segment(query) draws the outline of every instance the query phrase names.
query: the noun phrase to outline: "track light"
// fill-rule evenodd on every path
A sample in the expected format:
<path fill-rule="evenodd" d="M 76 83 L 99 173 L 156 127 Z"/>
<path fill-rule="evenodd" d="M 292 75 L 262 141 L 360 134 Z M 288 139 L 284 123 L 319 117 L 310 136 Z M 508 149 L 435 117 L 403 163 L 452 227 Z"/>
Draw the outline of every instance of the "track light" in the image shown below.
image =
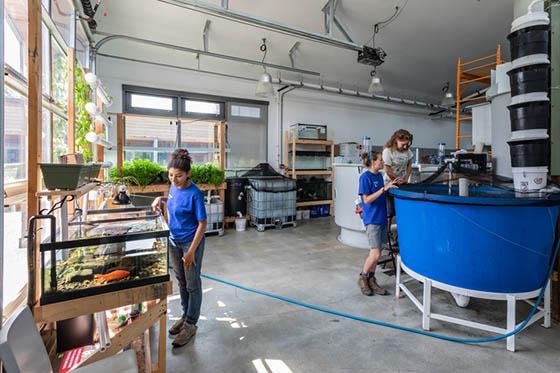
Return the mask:
<path fill-rule="evenodd" d="M 375 94 L 379 94 L 383 93 L 384 90 L 382 84 L 381 85 L 381 80 L 379 76 L 377 76 L 376 69 L 372 70 L 370 74 L 372 78 L 371 82 L 368 89 L 368 93 Z"/>
<path fill-rule="evenodd" d="M 447 81 L 442 89 L 442 90 L 444 94 L 441 102 L 441 106 L 446 107 L 450 107 L 454 105 L 455 104 L 455 100 L 453 95 L 450 91 L 449 93 L 450 83 L 448 82 Z"/>
<path fill-rule="evenodd" d="M 93 144 L 101 145 L 102 146 L 110 150 L 113 148 L 113 144 L 98 135 L 94 132 L 88 132 L 85 137 L 87 141 Z"/>
<path fill-rule="evenodd" d="M 87 102 L 85 106 L 85 110 L 92 116 L 97 120 L 102 121 L 106 127 L 111 127 L 113 124 L 109 118 L 103 113 L 102 113 L 100 108 L 96 106 L 94 102 Z"/>
<path fill-rule="evenodd" d="M 257 83 L 255 95 L 261 97 L 269 97 L 273 96 L 274 92 L 271 75 L 267 71 L 263 64 L 264 71 L 260 77 Z M 263 52 L 263 57 L 261 62 L 264 63 L 266 57 L 267 51 L 266 38 L 262 38 L 262 43 L 260 47 L 261 52 Z"/>

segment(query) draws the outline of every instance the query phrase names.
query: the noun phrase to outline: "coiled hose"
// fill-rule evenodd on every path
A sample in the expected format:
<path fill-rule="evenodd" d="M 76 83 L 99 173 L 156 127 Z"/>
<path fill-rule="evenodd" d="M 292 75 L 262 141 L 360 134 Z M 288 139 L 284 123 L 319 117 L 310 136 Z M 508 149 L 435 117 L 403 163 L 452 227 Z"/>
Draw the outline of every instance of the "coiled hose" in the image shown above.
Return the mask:
<path fill-rule="evenodd" d="M 557 240 L 548 271 L 544 277 L 540 293 L 531 311 L 526 319 L 517 327 L 513 330 L 507 333 L 493 337 L 473 339 L 469 339 L 454 337 L 398 325 L 386 322 L 370 319 L 317 306 L 286 297 L 251 288 L 215 277 L 208 275 L 202 274 L 201 277 L 246 291 L 272 298 L 306 308 L 341 317 L 367 323 L 398 330 L 417 334 L 433 338 L 452 342 L 468 344 L 474 344 L 485 343 L 503 340 L 516 334 L 525 328 L 533 316 L 534 316 L 543 297 L 548 281 L 552 274 L 558 255 L 560 248 L 560 240 Z"/>

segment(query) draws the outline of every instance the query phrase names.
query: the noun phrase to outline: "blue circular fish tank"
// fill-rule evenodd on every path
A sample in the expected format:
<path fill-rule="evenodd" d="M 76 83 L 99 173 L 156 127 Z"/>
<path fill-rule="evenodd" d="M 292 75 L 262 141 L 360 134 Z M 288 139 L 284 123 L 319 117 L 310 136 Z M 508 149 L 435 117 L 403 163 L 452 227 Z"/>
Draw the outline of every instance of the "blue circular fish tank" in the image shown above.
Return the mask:
<path fill-rule="evenodd" d="M 458 196 L 458 188 L 453 188 L 450 196 L 447 185 L 416 184 L 390 190 L 395 199 L 397 227 L 401 260 L 409 269 L 429 279 L 464 289 L 496 293 L 525 293 L 540 289 L 550 264 L 560 208 L 560 197 L 556 195 L 546 198 L 516 198 L 515 193 L 499 187 L 483 186 L 470 186 L 468 197 Z"/>

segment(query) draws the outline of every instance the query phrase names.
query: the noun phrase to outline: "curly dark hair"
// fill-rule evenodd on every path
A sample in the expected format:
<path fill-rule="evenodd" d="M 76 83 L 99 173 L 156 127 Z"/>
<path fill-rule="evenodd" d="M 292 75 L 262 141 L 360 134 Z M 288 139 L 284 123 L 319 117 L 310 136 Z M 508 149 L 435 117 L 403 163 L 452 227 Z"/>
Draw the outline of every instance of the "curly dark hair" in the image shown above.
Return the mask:
<path fill-rule="evenodd" d="M 191 171 L 191 166 L 192 160 L 187 149 L 180 149 L 175 150 L 171 155 L 167 167 L 168 169 L 173 168 L 179 169 L 187 173 Z"/>
<path fill-rule="evenodd" d="M 413 135 L 408 131 L 404 129 L 400 129 L 394 132 L 394 133 L 384 147 L 385 148 L 395 149 L 397 145 L 397 140 L 408 140 L 409 142 L 409 148 L 412 144 L 413 140 Z"/>

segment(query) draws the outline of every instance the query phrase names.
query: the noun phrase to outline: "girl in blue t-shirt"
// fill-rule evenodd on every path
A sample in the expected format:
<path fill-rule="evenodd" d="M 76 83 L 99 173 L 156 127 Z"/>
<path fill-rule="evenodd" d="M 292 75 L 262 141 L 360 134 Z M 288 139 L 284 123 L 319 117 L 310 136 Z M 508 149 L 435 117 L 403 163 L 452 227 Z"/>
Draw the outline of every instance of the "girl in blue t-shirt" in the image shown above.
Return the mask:
<path fill-rule="evenodd" d="M 375 294 L 384 295 L 388 294 L 387 290 L 379 286 L 375 277 L 375 271 L 377 263 L 381 254 L 382 247 L 387 241 L 387 213 L 385 192 L 390 189 L 396 187 L 394 180 L 385 185 L 382 176 L 379 172 L 384 167 L 381 153 L 372 152 L 373 162 L 367 152 L 361 155 L 363 165 L 368 168 L 360 175 L 359 186 L 359 193 L 362 204 L 362 217 L 369 243 L 370 251 L 359 277 L 358 284 L 361 290 L 364 295 L 371 296 Z"/>
<path fill-rule="evenodd" d="M 173 347 L 180 347 L 188 343 L 195 336 L 197 329 L 196 324 L 199 318 L 202 300 L 201 269 L 204 250 L 204 235 L 206 227 L 206 213 L 203 194 L 189 178 L 191 174 L 191 159 L 186 149 L 178 149 L 172 153 L 168 166 L 168 174 L 171 184 L 168 198 L 157 197 L 152 204 L 152 209 L 160 211 L 162 202 L 166 202 L 169 220 L 170 238 L 170 250 L 169 255 L 178 284 L 183 312 L 181 319 L 174 323 L 169 330 L 170 334 L 175 336 Z"/>

